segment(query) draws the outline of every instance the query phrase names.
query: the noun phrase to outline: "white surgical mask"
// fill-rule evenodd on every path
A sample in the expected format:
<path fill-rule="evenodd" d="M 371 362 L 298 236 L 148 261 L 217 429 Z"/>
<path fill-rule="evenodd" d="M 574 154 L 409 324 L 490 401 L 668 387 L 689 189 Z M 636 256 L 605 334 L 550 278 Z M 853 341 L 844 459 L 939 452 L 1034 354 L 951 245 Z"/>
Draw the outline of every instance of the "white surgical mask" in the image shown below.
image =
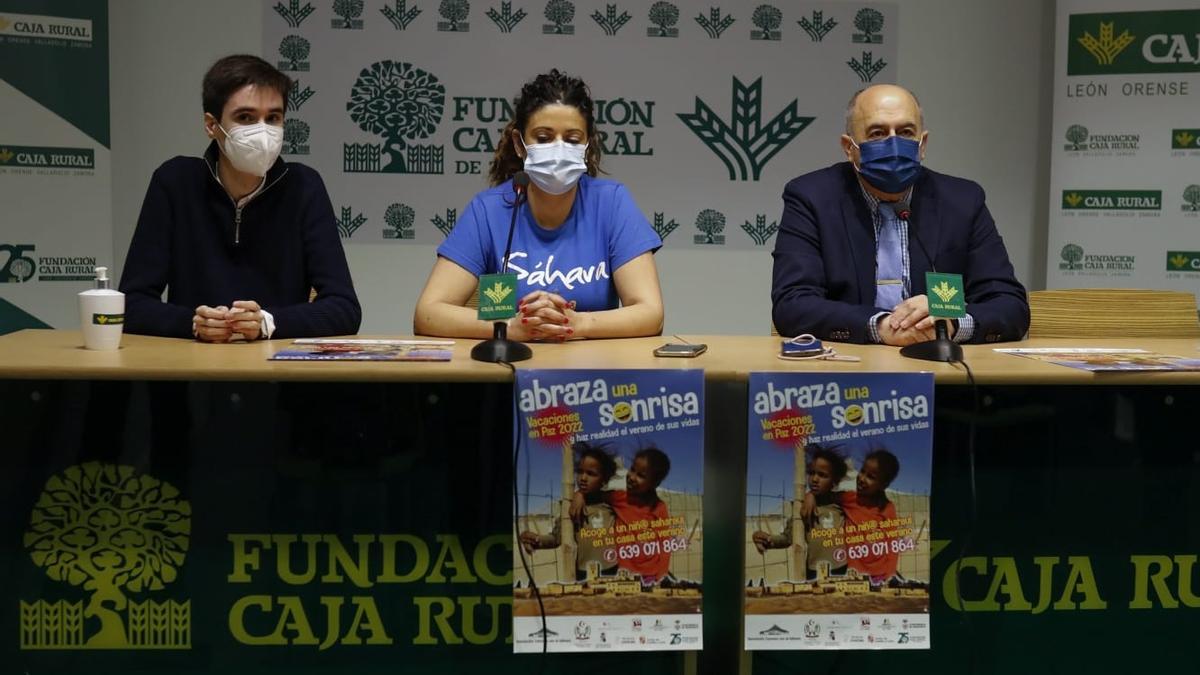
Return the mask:
<path fill-rule="evenodd" d="M 524 167 L 534 184 L 544 192 L 554 195 L 564 194 L 576 185 L 580 177 L 587 169 L 585 158 L 587 144 L 570 144 L 560 139 L 554 142 L 526 145 L 521 139 L 526 151 Z"/>
<path fill-rule="evenodd" d="M 257 176 L 264 176 L 278 157 L 282 149 L 283 137 L 283 130 L 281 126 L 272 125 L 264 122 L 254 124 L 233 126 L 229 131 L 218 125 L 226 133 L 223 149 L 226 156 L 237 170 Z"/>

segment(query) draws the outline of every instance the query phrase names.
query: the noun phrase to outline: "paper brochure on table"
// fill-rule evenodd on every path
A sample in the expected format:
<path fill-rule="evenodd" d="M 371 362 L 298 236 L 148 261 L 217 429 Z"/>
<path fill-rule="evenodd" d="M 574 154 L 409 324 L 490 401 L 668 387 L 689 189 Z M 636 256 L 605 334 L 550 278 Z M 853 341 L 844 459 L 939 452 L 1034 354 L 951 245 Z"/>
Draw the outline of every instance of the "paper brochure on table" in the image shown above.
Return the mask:
<path fill-rule="evenodd" d="M 933 403 L 933 377 L 929 374 L 750 373 L 745 558 L 745 650 L 930 649 L 930 504 Z"/>
<path fill-rule="evenodd" d="M 1123 348 L 1104 348 L 997 348 L 995 351 L 1077 369 L 1095 372 L 1195 371 L 1200 371 L 1200 358 L 1191 358 L 1174 355 L 1168 355 L 1141 349 Z"/>
<path fill-rule="evenodd" d="M 520 446 L 515 477 L 519 494 L 513 544 L 513 643 L 515 652 L 569 652 L 691 650 L 702 649 L 703 520 L 702 516 L 703 410 L 704 380 L 701 370 L 517 370 Z"/>
<path fill-rule="evenodd" d="M 275 353 L 269 360 L 363 361 L 450 361 L 454 341 L 442 340 L 364 339 L 316 338 L 295 340 L 292 345 Z"/>

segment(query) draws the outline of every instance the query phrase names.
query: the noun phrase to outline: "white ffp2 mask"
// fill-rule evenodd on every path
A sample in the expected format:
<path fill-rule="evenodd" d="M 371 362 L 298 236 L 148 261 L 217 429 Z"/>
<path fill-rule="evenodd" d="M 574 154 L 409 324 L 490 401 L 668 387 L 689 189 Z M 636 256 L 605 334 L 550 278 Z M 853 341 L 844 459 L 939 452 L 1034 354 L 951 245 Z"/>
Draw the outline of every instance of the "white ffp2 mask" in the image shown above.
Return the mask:
<path fill-rule="evenodd" d="M 228 131 L 218 125 L 226 135 L 223 145 L 224 153 L 237 170 L 257 176 L 264 176 L 278 157 L 282 149 L 283 137 L 283 127 L 260 122 L 255 124 L 234 126 Z"/>

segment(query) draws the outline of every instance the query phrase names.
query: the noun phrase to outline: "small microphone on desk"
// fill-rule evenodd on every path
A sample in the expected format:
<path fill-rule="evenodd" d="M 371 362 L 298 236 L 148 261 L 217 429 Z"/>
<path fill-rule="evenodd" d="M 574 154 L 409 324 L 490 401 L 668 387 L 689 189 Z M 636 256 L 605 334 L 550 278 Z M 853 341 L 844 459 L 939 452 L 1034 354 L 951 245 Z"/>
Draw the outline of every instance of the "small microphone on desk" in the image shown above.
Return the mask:
<path fill-rule="evenodd" d="M 510 363 L 531 358 L 532 352 L 528 345 L 507 339 L 507 323 L 503 320 L 498 320 L 493 323 L 493 338 L 479 343 L 470 351 L 473 360 L 497 363 Z M 527 199 L 527 189 L 531 179 L 526 171 L 517 171 L 512 178 L 512 184 L 515 195 L 505 249 L 500 270 L 501 275 L 508 274 L 509 261 L 516 223 L 521 206 Z"/>
<path fill-rule="evenodd" d="M 948 333 L 949 319 L 934 319 L 935 339 L 907 346 L 900 350 L 901 355 L 912 358 L 946 362 L 962 361 L 963 355 L 961 346 L 951 340 Z M 926 259 L 932 273 L 938 273 L 933 260 L 915 228 L 908 227 L 908 233 L 915 242 Z M 909 226 L 912 213 L 909 201 L 900 201 L 893 204 L 893 211 L 900 220 Z"/>

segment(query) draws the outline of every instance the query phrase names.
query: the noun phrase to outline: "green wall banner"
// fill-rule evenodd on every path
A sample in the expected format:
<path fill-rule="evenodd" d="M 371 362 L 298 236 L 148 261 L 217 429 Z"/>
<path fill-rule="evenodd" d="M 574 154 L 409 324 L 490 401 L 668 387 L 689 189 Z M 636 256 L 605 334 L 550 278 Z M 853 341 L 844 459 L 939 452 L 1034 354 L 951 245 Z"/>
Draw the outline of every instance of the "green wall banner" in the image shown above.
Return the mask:
<path fill-rule="evenodd" d="M 89 287 L 95 265 L 111 265 L 112 253 L 107 2 L 80 0 L 0 0 L 0 118 L 5 119 L 0 135 L 0 202 L 3 206 L 5 226 L 0 234 L 0 299 L 39 322 L 60 328 L 77 326 L 79 321 L 74 294 Z M 5 321 L 0 330 L 16 327 Z"/>

